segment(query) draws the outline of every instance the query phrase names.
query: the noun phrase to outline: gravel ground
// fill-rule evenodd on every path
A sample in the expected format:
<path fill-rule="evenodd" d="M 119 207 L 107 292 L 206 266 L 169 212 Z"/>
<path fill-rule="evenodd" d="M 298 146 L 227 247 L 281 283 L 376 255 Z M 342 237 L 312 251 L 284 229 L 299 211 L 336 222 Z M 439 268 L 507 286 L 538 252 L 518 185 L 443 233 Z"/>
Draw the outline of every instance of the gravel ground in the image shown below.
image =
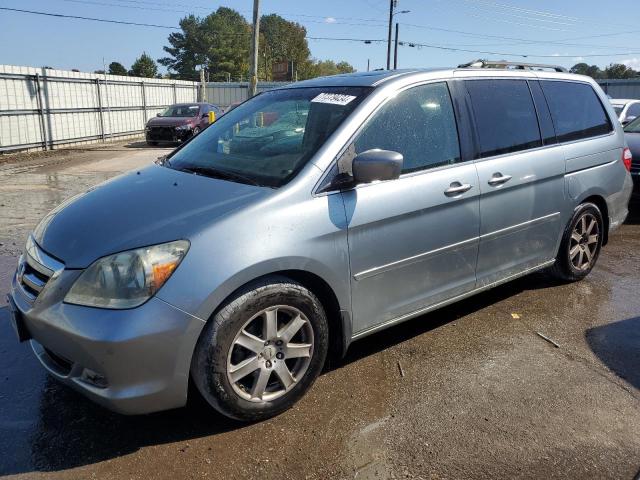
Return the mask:
<path fill-rule="evenodd" d="M 345 361 L 322 375 L 307 396 L 296 407 L 275 419 L 250 425 L 237 424 L 218 416 L 195 398 L 187 408 L 147 416 L 127 417 L 109 413 L 46 376 L 27 345 L 16 343 L 4 306 L 0 313 L 0 474 L 24 478 L 276 478 L 280 479 L 491 478 L 592 478 L 633 479 L 640 471 L 640 205 L 636 204 L 627 223 L 613 236 L 592 273 L 583 283 L 560 285 L 541 274 L 532 275 L 354 343 Z M 0 165 L 0 293 L 3 299 L 15 262 L 29 231 L 48 210 L 67 198 L 128 169 L 141 167 L 168 151 L 135 143 L 4 159 Z M 558 347 L 539 337 L 538 332 L 553 340 Z"/>

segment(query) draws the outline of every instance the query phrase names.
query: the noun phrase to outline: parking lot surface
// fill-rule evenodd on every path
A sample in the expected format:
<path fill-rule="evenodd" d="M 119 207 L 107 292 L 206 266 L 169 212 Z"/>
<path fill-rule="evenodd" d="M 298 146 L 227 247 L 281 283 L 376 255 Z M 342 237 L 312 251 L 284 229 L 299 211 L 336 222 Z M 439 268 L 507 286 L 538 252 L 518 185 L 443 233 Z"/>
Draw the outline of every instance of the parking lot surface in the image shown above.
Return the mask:
<path fill-rule="evenodd" d="M 559 284 L 537 273 L 354 343 L 346 359 L 322 374 L 308 395 L 291 410 L 269 421 L 248 425 L 232 422 L 211 411 L 196 396 L 186 408 L 146 416 L 126 417 L 104 410 L 46 376 L 27 344 L 18 344 L 9 323 L 4 300 L 17 258 L 28 233 L 45 213 L 67 198 L 128 169 L 141 167 L 169 151 L 136 143 L 0 159 L 0 399 L 0 474 L 24 478 L 318 478 L 582 478 L 633 479 L 640 471 L 640 204 L 633 204 L 630 219 L 610 240 L 591 276 L 577 284 Z"/>

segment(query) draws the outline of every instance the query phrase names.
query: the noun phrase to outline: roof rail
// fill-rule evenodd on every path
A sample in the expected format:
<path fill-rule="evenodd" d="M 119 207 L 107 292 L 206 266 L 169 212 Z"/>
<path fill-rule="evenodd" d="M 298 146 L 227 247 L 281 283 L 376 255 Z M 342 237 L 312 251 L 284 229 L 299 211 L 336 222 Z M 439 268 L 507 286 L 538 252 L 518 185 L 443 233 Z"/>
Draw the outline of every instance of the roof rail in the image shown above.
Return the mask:
<path fill-rule="evenodd" d="M 458 68 L 493 68 L 529 70 L 552 70 L 556 72 L 567 72 L 568 70 L 562 66 L 519 62 L 501 61 L 493 61 L 480 59 L 468 63 L 459 65 Z"/>

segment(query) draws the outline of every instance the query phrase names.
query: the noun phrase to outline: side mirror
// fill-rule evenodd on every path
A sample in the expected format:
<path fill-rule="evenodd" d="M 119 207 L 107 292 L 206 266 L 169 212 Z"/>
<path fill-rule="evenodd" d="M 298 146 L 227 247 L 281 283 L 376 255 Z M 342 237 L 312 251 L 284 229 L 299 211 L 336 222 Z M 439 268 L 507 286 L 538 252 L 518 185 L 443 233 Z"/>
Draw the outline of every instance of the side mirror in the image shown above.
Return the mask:
<path fill-rule="evenodd" d="M 633 121 L 638 117 L 636 116 L 627 116 L 623 122 L 622 121 L 622 125 L 627 125 L 629 123 Z"/>
<path fill-rule="evenodd" d="M 209 116 L 209 114 L 207 113 L 203 113 L 201 117 L 202 118 L 208 118 Z"/>
<path fill-rule="evenodd" d="M 395 179 L 399 177 L 401 173 L 403 164 L 403 154 L 396 152 L 387 150 L 375 149 L 362 152 L 353 159 L 352 167 L 354 184 L 369 183 L 377 180 L 381 181 Z"/>
<path fill-rule="evenodd" d="M 156 116 L 156 117 L 160 117 L 163 115 L 161 113 L 157 113 Z"/>

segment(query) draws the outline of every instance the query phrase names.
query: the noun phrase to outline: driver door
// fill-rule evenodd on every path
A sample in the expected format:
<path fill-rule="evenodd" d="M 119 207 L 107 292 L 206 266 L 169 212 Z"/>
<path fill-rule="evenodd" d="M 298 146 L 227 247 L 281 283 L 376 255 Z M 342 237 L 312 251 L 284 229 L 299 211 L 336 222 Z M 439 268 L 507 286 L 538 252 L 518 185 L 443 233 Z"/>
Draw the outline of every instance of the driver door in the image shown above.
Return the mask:
<path fill-rule="evenodd" d="M 363 185 L 342 193 L 347 214 L 352 293 L 353 329 L 355 336 L 418 313 L 428 307 L 469 291 L 475 287 L 479 229 L 479 181 L 473 161 L 462 162 L 454 112 L 447 83 L 439 82 L 413 87 L 401 92 L 381 107 L 358 134 L 343 155 L 351 157 L 366 150 L 377 148 L 399 152 L 404 156 L 402 175 L 399 179 Z M 340 158 L 339 165 L 349 165 L 349 159 Z"/>

